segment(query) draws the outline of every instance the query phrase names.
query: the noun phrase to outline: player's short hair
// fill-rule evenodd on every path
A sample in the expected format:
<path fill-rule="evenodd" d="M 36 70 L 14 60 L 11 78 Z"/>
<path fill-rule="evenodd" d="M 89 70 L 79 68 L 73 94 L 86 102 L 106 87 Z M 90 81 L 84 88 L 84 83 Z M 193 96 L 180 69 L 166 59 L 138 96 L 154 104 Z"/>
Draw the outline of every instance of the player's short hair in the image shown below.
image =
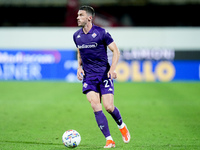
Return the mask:
<path fill-rule="evenodd" d="M 93 7 L 85 5 L 83 6 L 82 6 L 78 9 L 81 10 L 85 10 L 87 14 L 88 13 L 91 14 L 93 19 L 95 15 L 95 12 L 93 8 Z"/>

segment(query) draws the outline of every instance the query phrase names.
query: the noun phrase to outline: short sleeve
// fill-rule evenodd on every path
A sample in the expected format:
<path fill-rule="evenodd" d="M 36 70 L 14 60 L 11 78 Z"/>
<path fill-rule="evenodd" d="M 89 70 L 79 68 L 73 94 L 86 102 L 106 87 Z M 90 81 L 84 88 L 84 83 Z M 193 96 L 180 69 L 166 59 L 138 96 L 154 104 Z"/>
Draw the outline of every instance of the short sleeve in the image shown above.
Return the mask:
<path fill-rule="evenodd" d="M 110 34 L 107 30 L 104 30 L 104 40 L 107 46 L 108 45 L 110 44 L 114 41 Z"/>
<path fill-rule="evenodd" d="M 75 35 L 74 33 L 73 38 L 74 42 L 77 48 L 77 44 L 75 39 Z"/>

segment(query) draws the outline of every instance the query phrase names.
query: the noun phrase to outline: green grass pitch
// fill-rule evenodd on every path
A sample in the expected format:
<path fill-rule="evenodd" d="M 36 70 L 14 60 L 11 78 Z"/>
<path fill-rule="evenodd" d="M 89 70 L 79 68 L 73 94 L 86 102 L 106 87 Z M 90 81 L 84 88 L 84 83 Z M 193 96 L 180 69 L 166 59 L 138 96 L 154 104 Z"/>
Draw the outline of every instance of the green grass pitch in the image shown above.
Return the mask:
<path fill-rule="evenodd" d="M 81 93 L 82 89 L 81 83 L 51 82 L 10 82 L 0 82 L 0 150 L 61 150 L 68 149 L 62 143 L 62 135 L 65 130 L 74 129 L 80 133 L 82 140 L 80 144 L 76 149 L 84 149 L 88 150 L 98 149 L 102 149 L 106 142 L 95 121 L 95 118 L 91 107 L 85 96 Z M 115 83 L 115 104 L 121 112 L 124 121 L 127 125 L 131 134 L 132 139 L 129 144 L 124 144 L 121 136 L 116 124 L 110 115 L 103 109 L 107 117 L 112 137 L 116 143 L 116 149 L 123 150 L 143 150 L 188 149 L 186 150 L 200 149 L 200 82 L 172 82 L 170 83 Z"/>

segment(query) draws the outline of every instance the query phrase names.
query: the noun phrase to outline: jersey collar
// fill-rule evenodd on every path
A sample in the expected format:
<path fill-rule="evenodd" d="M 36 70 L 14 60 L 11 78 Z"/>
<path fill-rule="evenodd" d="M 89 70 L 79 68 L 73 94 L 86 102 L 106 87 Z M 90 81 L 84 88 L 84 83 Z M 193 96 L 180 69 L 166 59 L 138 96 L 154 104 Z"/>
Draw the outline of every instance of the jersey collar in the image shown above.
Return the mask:
<path fill-rule="evenodd" d="M 92 34 L 94 29 L 94 23 L 92 27 L 90 30 L 87 34 Z M 83 29 L 82 27 L 81 33 L 84 34 L 85 34 L 83 30 Z"/>

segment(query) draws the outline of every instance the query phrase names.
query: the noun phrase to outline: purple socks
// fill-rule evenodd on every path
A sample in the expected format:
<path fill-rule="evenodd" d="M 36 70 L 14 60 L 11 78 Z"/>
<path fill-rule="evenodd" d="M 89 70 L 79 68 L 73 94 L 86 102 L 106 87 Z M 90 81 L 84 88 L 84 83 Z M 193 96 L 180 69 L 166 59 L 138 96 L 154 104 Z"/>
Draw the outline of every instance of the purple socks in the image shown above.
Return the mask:
<path fill-rule="evenodd" d="M 117 107 L 115 107 L 114 111 L 110 113 L 113 118 L 118 125 L 119 127 L 122 123 L 122 118 L 120 113 Z"/>
<path fill-rule="evenodd" d="M 95 112 L 94 112 L 96 120 L 97 123 L 100 129 L 104 135 L 106 137 L 110 136 L 110 132 L 109 130 L 108 123 L 107 119 L 102 110 L 101 111 Z M 122 124 L 122 120 L 119 110 L 115 107 L 114 111 L 110 113 L 111 115 L 118 125 L 119 126 Z"/>
<path fill-rule="evenodd" d="M 97 123 L 100 129 L 104 135 L 106 137 L 110 136 L 110 133 L 108 125 L 107 119 L 103 112 L 101 111 L 103 110 L 96 112 L 94 112 L 96 120 Z"/>

